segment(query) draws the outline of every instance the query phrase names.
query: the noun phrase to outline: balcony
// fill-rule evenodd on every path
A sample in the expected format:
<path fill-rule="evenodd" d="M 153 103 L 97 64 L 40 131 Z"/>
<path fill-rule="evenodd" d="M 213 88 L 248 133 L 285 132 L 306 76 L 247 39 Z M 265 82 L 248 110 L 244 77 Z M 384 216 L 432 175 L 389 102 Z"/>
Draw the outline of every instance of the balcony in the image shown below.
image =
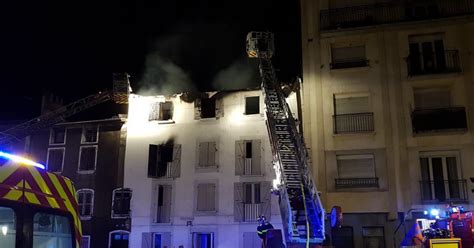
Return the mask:
<path fill-rule="evenodd" d="M 368 5 L 340 8 L 321 10 L 320 15 L 321 31 L 331 30 L 335 30 L 368 26 L 386 24 L 414 21 L 437 19 L 474 14 L 474 2 L 471 0 L 439 0 L 437 1 L 414 1 L 410 3 L 383 3 Z"/>
<path fill-rule="evenodd" d="M 455 73 L 461 72 L 461 68 L 459 54 L 458 50 L 446 50 L 439 53 L 436 53 L 410 54 L 406 59 L 407 64 L 408 76 L 414 76 L 432 74 Z"/>
<path fill-rule="evenodd" d="M 463 132 L 467 131 L 467 124 L 466 111 L 464 107 L 448 107 L 450 108 L 428 109 L 415 109 L 412 113 L 412 125 L 413 133 L 415 134 L 431 132 Z"/>
<path fill-rule="evenodd" d="M 261 214 L 261 212 L 260 208 L 261 208 L 260 203 L 244 203 L 244 222 L 255 222 L 260 214 Z"/>
<path fill-rule="evenodd" d="M 374 131 L 373 112 L 363 113 L 345 114 L 333 115 L 334 125 L 334 134 L 364 133 L 371 132 Z"/>
<path fill-rule="evenodd" d="M 338 178 L 336 179 L 335 180 L 335 185 L 336 189 L 341 189 L 360 188 L 378 188 L 379 186 L 378 178 Z"/>
<path fill-rule="evenodd" d="M 461 203 L 468 202 L 467 191 L 467 187 L 466 180 L 437 180 L 433 181 L 420 181 L 420 185 L 421 199 L 422 203 L 426 204 L 447 203 Z"/>

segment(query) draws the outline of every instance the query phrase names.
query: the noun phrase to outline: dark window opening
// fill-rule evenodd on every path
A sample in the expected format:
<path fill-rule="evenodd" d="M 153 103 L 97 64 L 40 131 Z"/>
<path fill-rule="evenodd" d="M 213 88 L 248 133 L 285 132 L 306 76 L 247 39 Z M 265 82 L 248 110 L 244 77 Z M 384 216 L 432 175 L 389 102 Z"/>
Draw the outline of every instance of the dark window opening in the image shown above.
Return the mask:
<path fill-rule="evenodd" d="M 97 142 L 98 131 L 98 127 L 96 126 L 88 126 L 83 128 L 83 142 L 88 143 Z"/>
<path fill-rule="evenodd" d="M 168 163 L 173 162 L 173 145 L 155 145 L 149 144 L 149 151 L 148 174 L 149 177 L 161 177 L 165 176 L 168 169 Z"/>
<path fill-rule="evenodd" d="M 212 118 L 216 117 L 216 102 L 214 98 L 210 98 L 208 99 L 201 99 L 201 118 Z"/>
<path fill-rule="evenodd" d="M 54 128 L 50 131 L 52 132 L 51 134 L 50 143 L 53 144 L 60 144 L 65 143 L 65 139 L 66 131 L 65 127 L 61 127 L 57 128 Z"/>
<path fill-rule="evenodd" d="M 114 191 L 113 208 L 113 216 L 116 217 L 126 217 L 129 215 L 130 211 L 130 203 L 132 191 L 129 189 L 119 189 Z"/>
<path fill-rule="evenodd" d="M 245 144 L 245 155 L 246 153 L 245 157 L 248 158 L 252 158 L 252 143 L 251 141 L 247 141 Z"/>
<path fill-rule="evenodd" d="M 160 185 L 158 189 L 158 206 L 163 206 L 163 201 L 164 191 L 164 187 Z"/>
<path fill-rule="evenodd" d="M 247 115 L 254 114 L 258 114 L 260 113 L 259 104 L 259 96 L 256 96 L 252 97 L 246 97 L 245 108 L 245 114 Z"/>
<path fill-rule="evenodd" d="M 80 159 L 79 170 L 80 171 L 90 171 L 95 170 L 96 158 L 96 148 L 98 147 L 93 146 L 91 147 L 81 147 L 80 153 L 81 153 Z"/>
<path fill-rule="evenodd" d="M 160 103 L 160 110 L 161 108 L 160 115 L 160 120 L 171 120 L 173 116 L 173 112 L 172 110 L 173 106 L 172 102 L 162 102 L 164 103 Z"/>
<path fill-rule="evenodd" d="M 63 163 L 64 149 L 50 149 L 48 153 L 48 161 L 47 163 L 48 171 L 55 172 L 61 172 Z"/>

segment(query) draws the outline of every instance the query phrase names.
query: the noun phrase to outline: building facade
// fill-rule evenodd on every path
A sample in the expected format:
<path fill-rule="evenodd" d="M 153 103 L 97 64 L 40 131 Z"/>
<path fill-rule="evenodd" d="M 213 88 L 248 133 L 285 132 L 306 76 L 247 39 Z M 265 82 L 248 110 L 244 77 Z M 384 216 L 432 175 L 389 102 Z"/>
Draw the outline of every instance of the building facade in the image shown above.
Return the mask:
<path fill-rule="evenodd" d="M 127 147 L 125 159 L 125 186 L 133 190 L 132 207 L 132 231 L 130 239 L 130 247 L 154 248 L 171 247 L 242 247 L 249 248 L 262 246 L 256 232 L 257 225 L 256 218 L 261 214 L 265 215 L 276 228 L 282 228 L 277 197 L 270 194 L 272 182 L 275 177 L 272 164 L 272 155 L 263 112 L 264 107 L 261 90 L 242 91 L 205 93 L 197 96 L 182 94 L 168 97 L 162 96 L 144 96 L 132 94 L 129 100 L 129 117 L 126 124 L 127 132 Z"/>
<path fill-rule="evenodd" d="M 467 209 L 474 210 L 474 133 L 473 129 L 474 115 L 474 2 L 467 0 L 445 1 L 385 1 L 363 0 L 351 1 L 301 0 L 303 68 L 303 122 L 305 139 L 311 155 L 314 173 L 326 210 L 337 204 L 343 208 L 345 222 L 341 229 L 333 231 L 332 243 L 337 247 L 393 247 L 393 242 L 400 242 L 400 237 L 393 234 L 403 215 L 408 212 L 416 212 L 432 208 L 444 208 L 447 203 L 461 204 Z"/>
<path fill-rule="evenodd" d="M 47 170 L 68 177 L 73 181 L 77 191 L 78 202 L 83 231 L 83 243 L 81 248 L 97 247 L 124 248 L 128 247 L 128 239 L 130 231 L 129 206 L 131 191 L 123 188 L 123 166 L 125 147 L 126 132 L 123 126 L 125 119 L 116 117 L 115 118 L 85 121 L 60 123 L 47 130 L 37 132 L 26 138 L 25 150 L 34 160 L 46 165 Z"/>

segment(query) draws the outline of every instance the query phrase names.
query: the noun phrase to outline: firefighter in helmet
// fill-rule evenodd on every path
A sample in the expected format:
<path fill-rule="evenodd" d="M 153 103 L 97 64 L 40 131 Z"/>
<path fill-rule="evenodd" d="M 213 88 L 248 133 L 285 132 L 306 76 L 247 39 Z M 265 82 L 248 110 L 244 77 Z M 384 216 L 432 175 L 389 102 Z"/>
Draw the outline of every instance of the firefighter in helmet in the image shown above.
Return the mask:
<path fill-rule="evenodd" d="M 264 215 L 260 215 L 257 220 L 259 223 L 258 227 L 257 228 L 257 232 L 258 236 L 262 239 L 262 247 L 266 247 L 266 238 L 268 230 L 273 229 L 275 228 L 269 223 Z"/>

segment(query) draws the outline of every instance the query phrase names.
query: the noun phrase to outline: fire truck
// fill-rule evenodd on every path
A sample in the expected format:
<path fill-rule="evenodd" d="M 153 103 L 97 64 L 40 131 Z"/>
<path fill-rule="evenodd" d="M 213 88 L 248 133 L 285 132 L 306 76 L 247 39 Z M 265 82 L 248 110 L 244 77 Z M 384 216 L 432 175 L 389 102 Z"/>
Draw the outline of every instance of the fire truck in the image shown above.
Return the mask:
<path fill-rule="evenodd" d="M 71 181 L 65 177 L 47 172 L 43 165 L 19 156 L 0 151 L 0 206 L 0 247 L 23 248 L 79 248 L 81 239 L 81 223 L 79 217 L 76 191 Z"/>

